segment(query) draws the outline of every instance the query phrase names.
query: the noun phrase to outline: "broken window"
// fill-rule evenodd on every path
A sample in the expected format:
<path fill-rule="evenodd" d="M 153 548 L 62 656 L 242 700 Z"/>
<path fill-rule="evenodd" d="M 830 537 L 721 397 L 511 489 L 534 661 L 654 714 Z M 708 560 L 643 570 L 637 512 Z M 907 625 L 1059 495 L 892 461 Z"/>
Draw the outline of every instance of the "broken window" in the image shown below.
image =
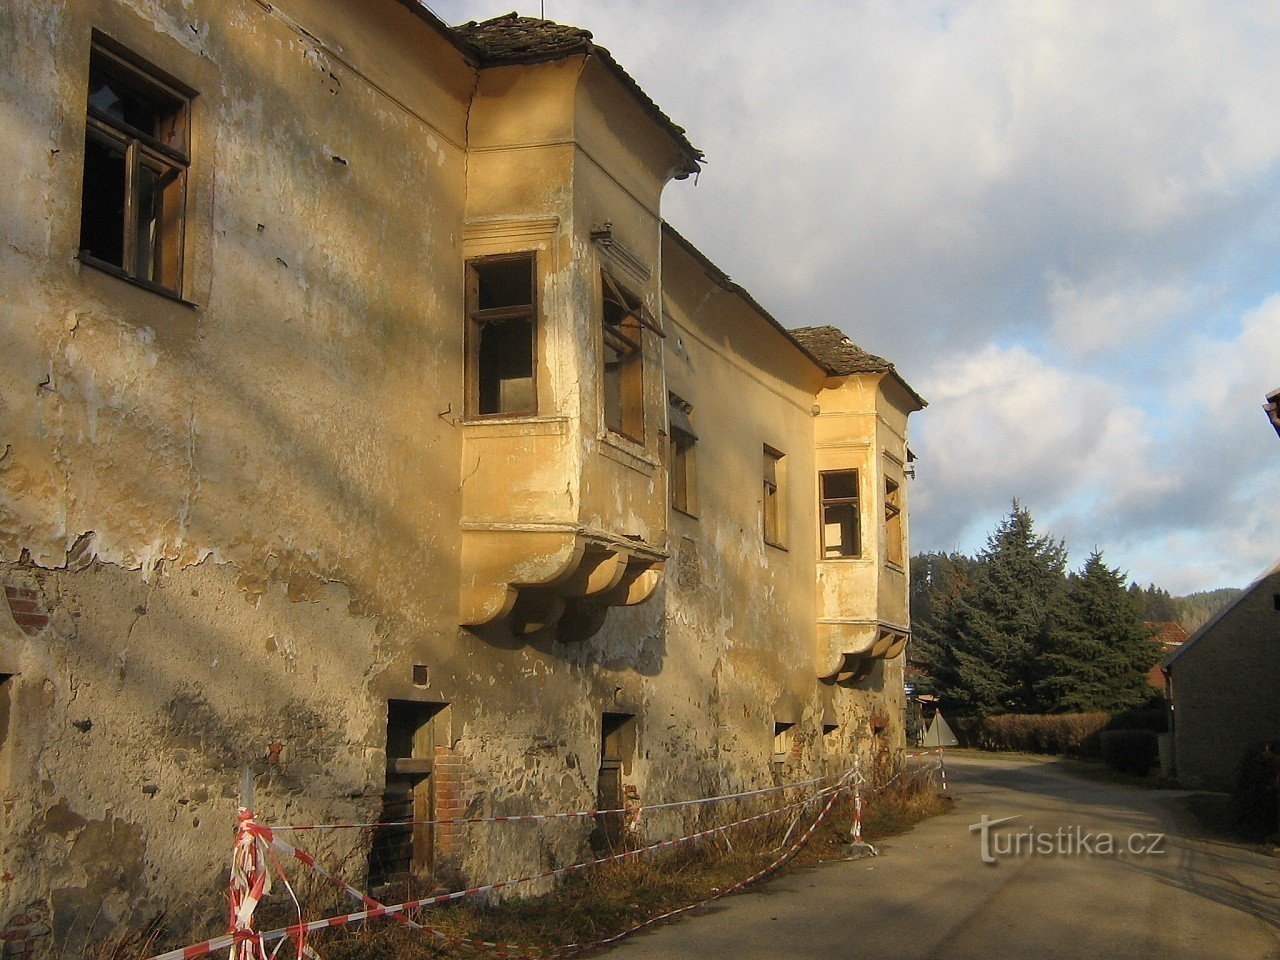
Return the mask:
<path fill-rule="evenodd" d="M 669 394 L 669 478 L 671 507 L 691 516 L 696 510 L 695 492 L 696 488 L 695 449 L 697 441 L 690 418 L 692 406 L 674 394 Z"/>
<path fill-rule="evenodd" d="M 391 700 L 388 704 L 386 752 L 386 775 L 380 822 L 398 824 L 375 832 L 369 855 L 369 883 L 372 888 L 430 872 L 433 858 L 433 828 L 429 823 L 434 817 L 432 772 L 436 745 L 447 745 L 447 704 Z"/>
<path fill-rule="evenodd" d="M 886 561 L 899 566 L 903 566 L 903 552 L 900 495 L 900 484 L 893 479 L 885 478 L 885 521 Z"/>
<path fill-rule="evenodd" d="M 620 285 L 609 273 L 601 271 L 602 300 L 602 404 L 605 429 L 644 444 L 644 411 L 643 336 L 647 323 L 640 299 Z"/>
<path fill-rule="evenodd" d="M 606 712 L 601 715 L 601 752 L 598 782 L 597 809 L 619 811 L 626 807 L 622 776 L 630 772 L 635 749 L 635 717 L 631 714 Z M 617 849 L 621 842 L 626 816 L 621 813 L 597 814 L 597 825 L 592 837 L 593 846 L 600 854 Z"/>
<path fill-rule="evenodd" d="M 520 416 L 537 414 L 536 364 L 537 314 L 535 303 L 535 256 L 531 252 L 520 255 L 488 257 L 469 261 L 467 265 L 468 337 L 468 400 L 470 416 Z"/>
<path fill-rule="evenodd" d="M 785 763 L 790 757 L 795 747 L 795 723 L 789 722 L 775 721 L 774 726 L 773 751 L 773 762 L 780 765 Z"/>
<path fill-rule="evenodd" d="M 822 539 L 822 555 L 824 559 L 861 556 L 858 498 L 858 470 L 853 470 L 823 471 L 820 476 Z"/>
<path fill-rule="evenodd" d="M 180 296 L 189 144 L 189 97 L 96 41 L 91 48 L 87 104 L 85 152 L 81 198 L 80 253 L 85 262 Z"/>
<path fill-rule="evenodd" d="M 784 547 L 786 509 L 784 454 L 766 445 L 763 450 L 762 518 L 763 540 L 774 547 Z"/>

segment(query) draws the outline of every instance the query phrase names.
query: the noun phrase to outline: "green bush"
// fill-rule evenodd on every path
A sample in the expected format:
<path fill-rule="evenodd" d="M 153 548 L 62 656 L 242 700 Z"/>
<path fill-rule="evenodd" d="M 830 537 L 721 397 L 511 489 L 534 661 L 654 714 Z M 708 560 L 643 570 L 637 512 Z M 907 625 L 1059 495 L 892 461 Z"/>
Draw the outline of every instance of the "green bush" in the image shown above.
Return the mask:
<path fill-rule="evenodd" d="M 1048 754 L 1061 754 L 1079 751 L 1086 740 L 1106 726 L 1110 718 L 1105 712 L 1038 715 L 1030 714 L 1008 714 L 977 718 L 961 718 L 951 722 L 961 745 L 996 751 L 1015 751 Z"/>
<path fill-rule="evenodd" d="M 1098 736 L 1102 757 L 1105 762 L 1116 771 L 1144 777 L 1157 764 L 1159 757 L 1158 733 L 1145 729 L 1102 730 Z"/>
<path fill-rule="evenodd" d="M 1258 745 L 1247 752 L 1241 763 L 1238 783 L 1233 795 L 1234 817 L 1247 832 L 1260 838 L 1264 838 L 1280 832 L 1280 740 L 1271 740 Z"/>

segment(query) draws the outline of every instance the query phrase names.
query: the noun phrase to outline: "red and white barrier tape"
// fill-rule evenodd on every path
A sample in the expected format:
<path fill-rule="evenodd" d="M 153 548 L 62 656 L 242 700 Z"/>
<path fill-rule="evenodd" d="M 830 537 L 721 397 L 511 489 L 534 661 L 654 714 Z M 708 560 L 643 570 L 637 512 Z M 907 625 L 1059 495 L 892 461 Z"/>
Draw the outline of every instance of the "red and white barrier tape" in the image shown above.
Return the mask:
<path fill-rule="evenodd" d="M 830 775 L 778 786 L 698 799 L 618 808 L 544 814 L 502 815 L 483 817 L 433 820 L 412 820 L 388 822 L 363 822 L 295 825 L 271 825 L 274 832 L 343 829 L 387 828 L 416 825 L 421 826 L 469 825 L 583 818 L 607 815 L 626 814 L 638 819 L 640 813 L 681 808 L 767 795 L 810 786 L 839 779 L 840 775 Z"/>
<path fill-rule="evenodd" d="M 740 882 L 699 901 L 649 919 L 611 937 L 589 943 L 571 944 L 554 948 L 547 956 L 562 956 L 610 945 L 644 928 L 695 909 L 745 887 L 774 872 L 807 844 L 842 792 L 855 787 L 855 843 L 861 838 L 862 778 L 859 767 L 839 775 L 837 783 L 802 800 L 730 823 L 677 838 L 570 866 L 389 906 L 381 903 L 322 869 L 311 855 L 273 836 L 275 829 L 256 823 L 246 810 L 237 835 L 237 858 L 243 849 L 254 851 L 242 864 L 238 880 L 233 864 L 233 924 L 228 935 L 155 956 L 150 960 L 190 960 L 230 947 L 232 960 L 266 960 L 265 943 L 291 938 L 298 944 L 299 954 L 315 955 L 304 943 L 308 933 L 384 916 L 392 917 L 439 940 L 504 953 L 526 951 L 526 947 L 452 936 L 405 916 L 406 912 L 520 884 L 580 872 L 591 867 L 635 857 L 712 836 L 749 823 L 803 807 L 826 796 L 827 803 L 797 842 L 771 864 Z M 267 844 L 297 860 L 368 908 L 364 910 L 304 923 L 297 924 L 264 932 L 252 931 L 252 909 L 271 887 L 262 848 Z M 794 784 L 714 798 L 652 806 L 646 809 L 666 808 L 763 794 L 828 781 L 837 777 L 822 777 Z M 906 773 L 942 768 L 945 788 L 945 772 L 940 751 L 923 751 L 912 755 L 940 754 L 937 766 L 902 770 L 871 792 L 878 793 Z M 248 896 L 234 894 L 239 888 L 257 895 L 247 908 Z M 528 817 L 486 818 L 478 822 L 497 822 Z M 539 815 L 541 819 L 588 815 L 584 814 Z M 256 948 L 256 952 L 237 952 L 237 948 Z M 241 912 L 247 913 L 243 923 L 235 922 Z M 598 812 L 621 813 L 626 810 Z"/>
<path fill-rule="evenodd" d="M 347 892 L 370 906 L 365 910 L 258 933 L 234 929 L 227 935 L 156 956 L 150 960 L 187 960 L 253 940 L 265 943 L 288 937 L 295 938 L 325 929 L 383 916 L 396 916 L 410 910 L 456 901 L 465 897 L 582 871 L 591 867 L 635 857 L 712 836 L 751 822 L 757 821 L 805 806 L 825 796 L 838 794 L 845 787 L 839 783 L 802 800 L 756 815 L 674 839 L 584 862 L 523 877 L 505 880 L 393 905 L 384 905 L 355 889 L 342 884 Z M 305 854 L 299 860 L 316 870 L 314 858 L 284 843 L 280 848 L 294 855 Z M 506 949 L 502 945 L 449 937 L 454 940 L 489 949 Z M 273 842 L 271 828 L 256 825 L 265 842 Z"/>
<path fill-rule="evenodd" d="M 806 830 L 789 849 L 767 866 L 732 886 L 716 892 L 701 900 L 648 919 L 610 937 L 591 942 L 565 945 L 552 950 L 550 956 L 565 956 L 612 945 L 648 927 L 707 905 L 725 896 L 739 891 L 771 874 L 791 859 L 806 846 L 834 805 L 839 796 L 847 787 L 847 783 L 843 782 L 831 791 L 828 801 Z M 850 779 L 846 773 L 846 780 Z"/>

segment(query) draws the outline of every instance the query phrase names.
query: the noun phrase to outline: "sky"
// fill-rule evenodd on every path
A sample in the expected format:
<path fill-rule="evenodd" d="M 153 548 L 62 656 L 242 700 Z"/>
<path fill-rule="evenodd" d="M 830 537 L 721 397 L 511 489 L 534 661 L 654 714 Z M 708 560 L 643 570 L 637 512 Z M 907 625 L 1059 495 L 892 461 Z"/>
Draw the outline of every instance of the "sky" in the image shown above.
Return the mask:
<path fill-rule="evenodd" d="M 1138 0 L 869 0 L 865 1 L 544 0 L 547 18 L 588 28 L 708 156 L 699 181 L 674 182 L 663 193 L 663 215 L 788 326 L 834 324 L 864 348 L 891 359 L 930 405 L 911 420 L 911 444 L 919 459 L 911 492 L 911 551 L 976 551 L 1015 497 L 1031 511 L 1041 530 L 1066 540 L 1076 567 L 1096 548 L 1134 580 L 1181 592 L 1247 584 L 1280 556 L 1280 443 L 1261 406 L 1280 380 L 1280 4 Z M 429 0 L 429 6 L 450 24 L 512 11 L 512 0 Z M 537 0 L 514 8 L 537 17 Z"/>

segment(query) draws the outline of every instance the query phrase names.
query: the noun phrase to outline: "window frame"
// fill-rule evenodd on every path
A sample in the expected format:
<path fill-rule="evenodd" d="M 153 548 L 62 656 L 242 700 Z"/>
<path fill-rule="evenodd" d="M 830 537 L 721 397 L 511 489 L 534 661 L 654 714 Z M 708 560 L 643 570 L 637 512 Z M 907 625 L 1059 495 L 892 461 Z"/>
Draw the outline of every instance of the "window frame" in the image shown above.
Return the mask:
<path fill-rule="evenodd" d="M 818 494 L 819 558 L 823 561 L 834 561 L 863 559 L 864 547 L 862 532 L 861 491 L 860 485 L 861 475 L 859 468 L 837 468 L 819 471 L 818 480 Z M 826 537 L 826 510 L 828 506 L 852 506 L 854 521 L 853 527 L 854 551 L 848 554 L 828 555 Z M 854 496 L 828 498 L 825 491 L 824 478 L 836 474 L 853 474 L 853 482 Z"/>
<path fill-rule="evenodd" d="M 903 544 L 903 535 L 901 493 L 902 485 L 900 481 L 885 475 L 884 490 L 884 523 L 885 563 L 900 570 L 904 568 L 905 552 Z"/>
<path fill-rule="evenodd" d="M 197 93 L 171 79 L 165 72 L 138 58 L 125 47 L 95 32 L 91 41 L 88 78 L 86 86 L 84 155 L 82 160 L 80 199 L 81 228 L 77 246 L 77 258 L 83 263 L 148 290 L 185 303 L 187 237 L 190 200 L 192 103 Z M 170 229 L 174 248 L 172 259 L 175 283 L 171 285 L 142 275 L 138 268 L 137 227 L 139 212 L 138 180 L 144 165 L 174 170 L 180 183 L 176 189 L 177 214 Z M 124 168 L 124 201 L 121 216 L 121 264 L 113 263 L 84 246 L 84 209 L 90 186 L 86 182 L 89 142 L 93 140 L 122 155 Z M 181 148 L 175 147 L 86 101 L 94 70 L 116 79 L 119 84 L 145 98 L 172 101 L 177 106 L 171 115 L 181 127 Z"/>
<path fill-rule="evenodd" d="M 697 519 L 697 464 L 696 449 L 699 437 L 675 422 L 669 411 L 678 410 L 691 427 L 692 405 L 674 393 L 668 393 L 669 414 L 668 419 L 668 472 L 669 502 L 672 509 L 686 516 Z M 679 478 L 683 483 L 677 483 L 677 462 L 682 465 Z M 684 504 L 677 502 L 677 492 L 682 492 Z"/>
<path fill-rule="evenodd" d="M 604 265 L 599 270 L 600 295 L 599 326 L 600 347 L 599 360 L 600 415 L 603 429 L 610 436 L 619 437 L 643 447 L 647 444 L 648 427 L 646 359 L 646 332 L 656 330 L 651 320 L 645 316 L 643 298 L 621 283 Z M 619 395 L 619 422 L 616 427 L 611 423 L 605 373 L 607 349 L 618 351 L 622 367 L 618 375 L 622 378 Z M 613 325 L 606 321 L 606 305 L 609 301 L 615 303 L 623 309 L 623 318 L 632 317 L 636 320 L 634 340 L 621 332 L 624 324 Z M 627 352 L 622 353 L 607 341 L 612 336 L 621 341 Z M 637 381 L 630 394 L 626 380 L 629 376 Z M 634 370 L 628 370 L 627 358 L 636 366 Z M 635 409 L 629 409 L 629 398 Z"/>
<path fill-rule="evenodd" d="M 761 528 L 763 543 L 780 550 L 787 550 L 786 541 L 788 531 L 787 524 L 787 489 L 785 465 L 786 455 L 765 443 L 763 447 L 762 470 Z M 773 468 L 771 478 L 769 467 L 771 463 Z M 770 521 L 772 515 L 772 532 Z"/>
<path fill-rule="evenodd" d="M 542 321 L 537 294 L 539 282 L 537 249 L 529 249 L 467 257 L 464 262 L 466 324 L 464 351 L 466 360 L 465 383 L 466 419 L 477 421 L 533 418 L 539 416 L 541 408 L 539 374 Z M 483 325 L 528 319 L 531 327 L 531 389 L 534 407 L 529 411 L 481 413 L 480 349 Z M 526 305 L 481 309 L 479 305 L 479 276 L 475 268 L 480 264 L 523 259 L 529 260 L 531 278 L 530 303 Z"/>

